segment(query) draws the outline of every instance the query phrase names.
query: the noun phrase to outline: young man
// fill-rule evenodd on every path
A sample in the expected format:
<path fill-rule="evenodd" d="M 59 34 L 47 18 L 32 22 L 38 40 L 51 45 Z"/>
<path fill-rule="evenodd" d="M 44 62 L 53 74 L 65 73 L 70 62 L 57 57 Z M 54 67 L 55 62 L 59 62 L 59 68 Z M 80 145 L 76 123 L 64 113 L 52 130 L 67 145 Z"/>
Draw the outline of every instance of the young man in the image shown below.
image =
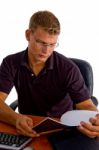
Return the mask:
<path fill-rule="evenodd" d="M 58 44 L 58 39 L 60 32 L 60 24 L 58 20 L 55 15 L 48 11 L 38 11 L 30 17 L 29 29 L 26 30 L 26 38 L 28 42 L 28 46 L 27 49 L 21 52 L 7 56 L 8 57 L 4 58 L 0 68 L 0 121 L 6 122 L 15 126 L 18 133 L 21 134 L 33 137 L 38 136 L 35 131 L 32 130 L 33 124 L 32 120 L 24 114 L 37 115 L 50 116 L 55 117 L 59 117 L 65 112 L 72 109 L 74 104 L 77 110 L 78 109 L 97 110 L 96 106 L 95 106 L 90 98 L 90 96 L 81 74 L 79 70 L 75 64 L 70 60 L 64 56 L 54 51 L 54 49 Z M 81 126 L 77 128 L 82 134 L 89 139 L 93 138 L 92 142 L 96 140 L 94 138 L 99 136 L 99 115 L 94 118 L 90 118 L 90 123 L 81 123 Z M 15 86 L 18 96 L 18 102 L 19 114 L 15 112 L 8 106 L 4 103 L 13 86 Z"/>

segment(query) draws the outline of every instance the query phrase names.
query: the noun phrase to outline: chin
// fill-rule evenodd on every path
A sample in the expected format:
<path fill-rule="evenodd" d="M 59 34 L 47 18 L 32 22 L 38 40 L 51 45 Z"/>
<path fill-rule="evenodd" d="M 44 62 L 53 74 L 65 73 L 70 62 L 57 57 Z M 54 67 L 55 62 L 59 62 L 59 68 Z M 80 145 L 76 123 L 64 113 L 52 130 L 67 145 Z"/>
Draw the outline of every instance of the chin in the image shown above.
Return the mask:
<path fill-rule="evenodd" d="M 38 63 L 45 63 L 47 61 L 43 59 L 44 60 L 38 59 L 35 61 Z"/>
<path fill-rule="evenodd" d="M 46 63 L 44 62 L 46 62 L 48 58 L 41 58 L 43 59 L 38 59 L 38 61 Z"/>

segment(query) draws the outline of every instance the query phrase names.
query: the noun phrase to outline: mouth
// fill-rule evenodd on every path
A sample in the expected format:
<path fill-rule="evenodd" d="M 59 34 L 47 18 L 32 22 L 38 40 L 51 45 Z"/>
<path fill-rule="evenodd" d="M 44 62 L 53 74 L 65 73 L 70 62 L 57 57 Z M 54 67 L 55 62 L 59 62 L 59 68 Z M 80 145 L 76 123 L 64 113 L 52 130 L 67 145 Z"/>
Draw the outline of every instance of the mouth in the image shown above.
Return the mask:
<path fill-rule="evenodd" d="M 46 58 L 48 56 L 40 54 L 39 56 L 42 58 Z"/>

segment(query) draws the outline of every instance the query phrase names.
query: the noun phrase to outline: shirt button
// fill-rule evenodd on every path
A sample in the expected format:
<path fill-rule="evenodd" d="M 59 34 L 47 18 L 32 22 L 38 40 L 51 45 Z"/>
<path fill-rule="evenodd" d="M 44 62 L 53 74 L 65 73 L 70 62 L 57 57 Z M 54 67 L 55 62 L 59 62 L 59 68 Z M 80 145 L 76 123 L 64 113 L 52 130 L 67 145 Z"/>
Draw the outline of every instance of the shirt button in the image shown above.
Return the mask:
<path fill-rule="evenodd" d="M 31 74 L 32 78 L 34 75 L 35 74 Z"/>

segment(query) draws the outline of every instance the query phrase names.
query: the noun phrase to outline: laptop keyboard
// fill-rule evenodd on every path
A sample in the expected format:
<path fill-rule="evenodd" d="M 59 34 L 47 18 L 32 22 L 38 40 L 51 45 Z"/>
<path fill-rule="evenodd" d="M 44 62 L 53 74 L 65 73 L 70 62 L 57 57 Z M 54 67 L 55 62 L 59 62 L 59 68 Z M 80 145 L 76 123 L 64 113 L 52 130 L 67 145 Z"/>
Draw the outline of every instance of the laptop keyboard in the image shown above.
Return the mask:
<path fill-rule="evenodd" d="M 32 140 L 32 138 L 24 136 L 11 134 L 9 133 L 0 132 L 0 150 L 1 148 L 5 149 L 16 150 L 20 150 L 22 148 Z"/>

